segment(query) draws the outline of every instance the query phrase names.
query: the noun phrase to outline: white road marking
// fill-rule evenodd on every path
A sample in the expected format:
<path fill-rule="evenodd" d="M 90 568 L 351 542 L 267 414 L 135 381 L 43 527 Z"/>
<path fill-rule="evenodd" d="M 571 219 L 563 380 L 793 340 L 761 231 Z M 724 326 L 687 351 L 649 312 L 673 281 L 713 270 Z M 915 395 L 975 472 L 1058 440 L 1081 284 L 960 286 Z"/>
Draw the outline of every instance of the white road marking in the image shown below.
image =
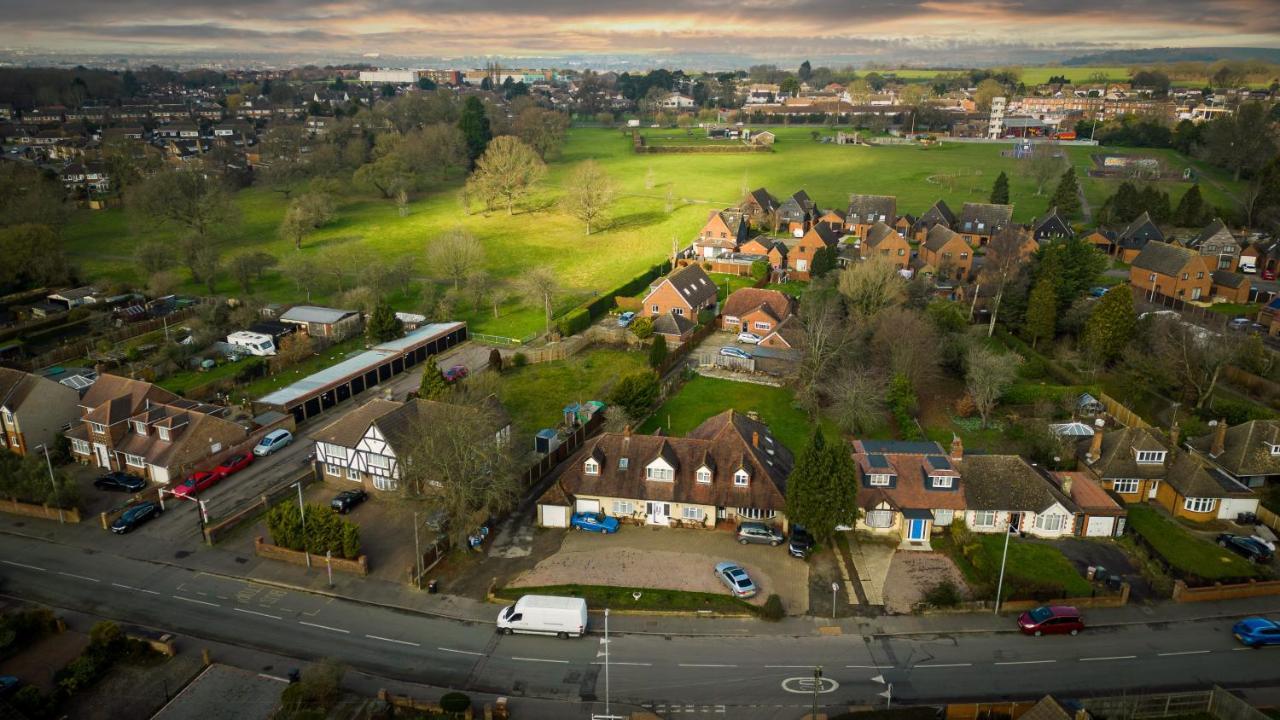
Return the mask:
<path fill-rule="evenodd" d="M 282 620 L 282 617 L 252 610 L 237 607 L 233 610 L 240 612 L 257 616 L 278 620 Z"/>
<path fill-rule="evenodd" d="M 345 634 L 349 634 L 349 630 L 302 621 L 297 621 L 303 625 Z"/>
<path fill-rule="evenodd" d="M 972 666 L 972 663 L 942 663 L 938 664 L 918 665 L 912 666 L 916 669 L 937 668 L 943 668 L 966 667 Z"/>
<path fill-rule="evenodd" d="M 1012 661 L 994 663 L 994 665 L 1000 666 L 1011 665 L 1028 665 L 1039 664 L 1054 663 L 1058 661 L 1051 659 L 1047 659 L 1045 660 Z"/>
<path fill-rule="evenodd" d="M 765 665 L 765 669 L 772 668 L 807 668 L 812 669 L 814 665 Z"/>
<path fill-rule="evenodd" d="M 129 590 L 155 595 L 159 595 L 159 592 L 147 589 L 135 587 L 118 583 L 112 583 L 113 586 Z"/>
<path fill-rule="evenodd" d="M 1079 660 L 1083 662 L 1094 661 L 1103 661 L 1122 660 L 1135 659 L 1136 655 L 1128 655 L 1126 656 L 1106 656 L 1102 657 L 1080 658 Z"/>
<path fill-rule="evenodd" d="M 680 663 L 677 667 L 696 668 L 735 668 L 739 666 L 733 664 L 712 664 Z"/>
<path fill-rule="evenodd" d="M 463 650 L 441 647 L 437 647 L 438 650 L 446 652 L 476 656 L 483 656 L 484 653 L 480 652 Z"/>
<path fill-rule="evenodd" d="M 1161 657 L 1167 657 L 1187 655 L 1206 654 L 1211 653 L 1211 650 L 1194 650 L 1190 651 L 1184 651 L 1160 653 L 1156 656 Z"/>
<path fill-rule="evenodd" d="M 860 669 L 892 669 L 894 666 L 866 665 L 846 665 L 845 668 Z M 804 666 L 807 667 L 813 667 L 811 666 Z"/>
<path fill-rule="evenodd" d="M 287 678 L 277 676 L 264 673 L 258 673 L 258 677 L 275 681 L 287 684 L 290 682 Z"/>
<path fill-rule="evenodd" d="M 415 647 L 420 647 L 419 643 L 409 641 L 401 640 L 366 634 L 367 639 L 368 638 L 393 643 L 412 646 Z"/>
<path fill-rule="evenodd" d="M 214 603 L 187 597 L 174 595 L 172 597 L 176 599 L 189 602 L 203 605 L 216 607 L 220 607 L 218 604 Z"/>
<path fill-rule="evenodd" d="M 642 662 L 627 662 L 610 660 L 609 665 L 612 666 L 631 666 L 648 667 L 652 665 L 652 663 Z M 604 665 L 605 663 L 601 661 L 592 661 L 591 665 Z"/>
<path fill-rule="evenodd" d="M 22 563 L 5 560 L 3 560 L 2 563 L 12 566 L 45 572 L 49 571 L 42 567 Z"/>
<path fill-rule="evenodd" d="M 1240 647 L 1232 649 L 1235 651 L 1250 651 L 1255 649 L 1256 648 L 1246 647 Z"/>
<path fill-rule="evenodd" d="M 569 660 L 535 658 L 521 657 L 512 657 L 511 660 L 521 661 L 538 662 L 549 663 L 568 664 Z"/>

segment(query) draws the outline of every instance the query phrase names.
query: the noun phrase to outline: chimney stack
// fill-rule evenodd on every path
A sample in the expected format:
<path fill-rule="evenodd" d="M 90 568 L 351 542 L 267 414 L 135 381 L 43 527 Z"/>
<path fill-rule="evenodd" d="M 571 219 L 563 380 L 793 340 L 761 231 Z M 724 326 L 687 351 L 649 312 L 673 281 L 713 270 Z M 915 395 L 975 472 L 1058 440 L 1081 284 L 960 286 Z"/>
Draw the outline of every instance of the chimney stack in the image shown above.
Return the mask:
<path fill-rule="evenodd" d="M 962 440 L 960 439 L 958 435 L 953 434 L 953 439 L 951 443 L 950 455 L 950 459 L 954 461 L 959 461 L 963 460 L 964 452 Z"/>
<path fill-rule="evenodd" d="M 752 436 L 752 445 L 755 449 L 759 447 L 759 435 L 758 431 L 753 431 Z"/>
<path fill-rule="evenodd" d="M 1061 489 L 1063 493 L 1069 497 L 1071 496 L 1073 481 L 1072 476 L 1065 474 L 1061 476 Z"/>
<path fill-rule="evenodd" d="M 1210 456 L 1216 457 L 1222 454 L 1225 450 L 1225 437 L 1227 429 L 1227 422 L 1223 419 L 1219 419 L 1214 430 L 1214 435 L 1210 450 Z"/>
<path fill-rule="evenodd" d="M 1097 427 L 1091 439 L 1091 443 L 1086 459 L 1089 464 L 1096 461 L 1100 458 L 1103 438 L 1103 427 Z"/>

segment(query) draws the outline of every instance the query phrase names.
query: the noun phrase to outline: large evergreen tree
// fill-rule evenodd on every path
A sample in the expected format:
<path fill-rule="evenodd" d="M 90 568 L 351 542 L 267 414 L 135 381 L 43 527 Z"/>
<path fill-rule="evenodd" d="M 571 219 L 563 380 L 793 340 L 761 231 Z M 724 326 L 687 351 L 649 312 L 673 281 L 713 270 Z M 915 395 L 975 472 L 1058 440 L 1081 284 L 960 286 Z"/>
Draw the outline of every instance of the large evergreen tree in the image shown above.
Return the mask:
<path fill-rule="evenodd" d="M 1127 285 L 1113 287 L 1101 298 L 1086 322 L 1083 339 L 1086 348 L 1096 360 L 1102 363 L 1110 363 L 1119 357 L 1133 335 L 1136 324 L 1133 295 Z"/>
<path fill-rule="evenodd" d="M 1057 289 L 1051 277 L 1043 277 L 1035 283 L 1030 295 L 1024 325 L 1024 333 L 1034 348 L 1040 339 L 1051 340 L 1055 335 L 1058 302 Z"/>
<path fill-rule="evenodd" d="M 995 204 L 1008 204 L 1010 199 L 1009 186 L 1008 178 L 1006 173 L 1001 171 L 994 182 L 990 198 L 990 203 Z"/>
<path fill-rule="evenodd" d="M 441 400 L 449 393 L 449 386 L 435 360 L 434 356 L 429 356 L 424 364 L 425 368 L 418 393 L 419 398 L 431 400 Z"/>
<path fill-rule="evenodd" d="M 1081 207 L 1079 196 L 1079 189 L 1074 167 L 1068 167 L 1061 177 L 1055 192 L 1050 202 L 1051 207 L 1056 206 L 1060 215 L 1065 219 L 1072 219 L 1079 214 Z"/>
<path fill-rule="evenodd" d="M 830 539 L 839 525 L 852 526 L 857 519 L 856 492 L 856 473 L 849 453 L 841 442 L 829 447 L 821 430 L 816 428 L 805 449 L 801 452 L 787 481 L 786 514 L 792 522 L 802 525 L 815 537 L 822 540 Z"/>
<path fill-rule="evenodd" d="M 668 355 L 668 347 L 664 335 L 655 335 L 649 351 L 648 360 L 650 367 L 657 369 L 664 363 Z"/>
<path fill-rule="evenodd" d="M 466 141 L 469 160 L 473 163 L 483 154 L 492 138 L 490 123 L 483 104 L 477 96 L 472 95 L 467 97 L 463 105 L 458 125 Z"/>
<path fill-rule="evenodd" d="M 1182 196 L 1172 217 L 1173 224 L 1180 227 L 1199 227 L 1205 223 L 1206 210 L 1198 184 L 1194 184 Z"/>
<path fill-rule="evenodd" d="M 402 337 L 404 333 L 403 321 L 396 317 L 395 312 L 385 300 L 380 300 L 370 315 L 366 328 L 366 334 L 369 340 L 376 342 L 385 342 Z"/>

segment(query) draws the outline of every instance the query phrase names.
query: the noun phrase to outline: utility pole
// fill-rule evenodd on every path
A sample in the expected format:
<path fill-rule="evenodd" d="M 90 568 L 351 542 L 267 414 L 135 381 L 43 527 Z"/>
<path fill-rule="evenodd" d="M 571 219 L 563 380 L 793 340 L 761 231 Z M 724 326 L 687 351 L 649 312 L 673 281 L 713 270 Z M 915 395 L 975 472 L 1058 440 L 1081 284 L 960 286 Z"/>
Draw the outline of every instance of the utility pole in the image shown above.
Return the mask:
<path fill-rule="evenodd" d="M 421 578 L 423 573 L 422 566 L 422 556 L 419 543 L 418 516 L 417 510 L 413 512 L 413 521 L 415 548 L 415 564 L 416 570 L 415 585 L 421 589 Z"/>

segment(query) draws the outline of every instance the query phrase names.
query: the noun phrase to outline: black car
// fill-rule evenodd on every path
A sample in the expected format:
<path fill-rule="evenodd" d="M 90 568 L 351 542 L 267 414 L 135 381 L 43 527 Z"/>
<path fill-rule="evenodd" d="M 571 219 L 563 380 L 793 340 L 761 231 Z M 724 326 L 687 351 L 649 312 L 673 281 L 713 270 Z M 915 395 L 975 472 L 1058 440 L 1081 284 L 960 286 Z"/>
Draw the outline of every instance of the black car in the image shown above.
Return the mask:
<path fill-rule="evenodd" d="M 811 534 L 802 526 L 794 524 L 791 528 L 792 532 L 788 546 L 788 552 L 794 557 L 805 559 L 815 544 L 815 540 Z"/>
<path fill-rule="evenodd" d="M 100 490 L 117 491 L 132 493 L 138 492 L 145 488 L 147 482 L 142 478 L 132 474 L 120 471 L 112 471 L 101 476 L 94 481 L 94 486 Z"/>
<path fill-rule="evenodd" d="M 349 512 L 368 498 L 367 492 L 362 489 L 354 489 L 341 492 L 331 500 L 330 506 L 336 513 L 343 514 Z"/>
<path fill-rule="evenodd" d="M 1271 549 L 1257 539 L 1245 536 L 1222 533 L 1217 536 L 1217 545 L 1230 550 L 1254 563 L 1263 563 L 1270 562 L 1274 555 Z"/>
<path fill-rule="evenodd" d="M 124 511 L 118 519 L 111 524 L 110 529 L 114 534 L 125 534 L 160 514 L 162 510 L 157 502 L 145 501 L 131 506 Z"/>

